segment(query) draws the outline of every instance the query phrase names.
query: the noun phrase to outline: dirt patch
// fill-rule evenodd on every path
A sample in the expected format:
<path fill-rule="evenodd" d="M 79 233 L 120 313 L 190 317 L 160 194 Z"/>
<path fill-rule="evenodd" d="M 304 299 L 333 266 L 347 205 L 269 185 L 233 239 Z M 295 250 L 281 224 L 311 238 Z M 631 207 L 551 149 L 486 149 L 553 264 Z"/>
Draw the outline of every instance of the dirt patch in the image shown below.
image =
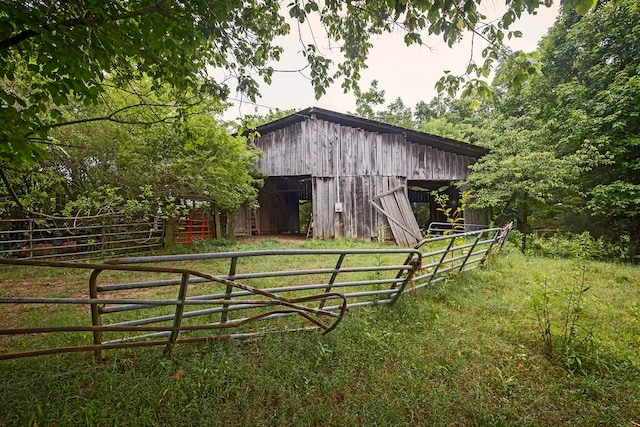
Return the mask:
<path fill-rule="evenodd" d="M 64 279 L 57 279 L 53 280 L 44 280 L 39 283 L 32 280 L 6 280 L 0 283 L 0 293 L 8 297 L 18 298 L 31 297 L 76 297 L 80 298 L 88 295 L 88 284 L 80 285 Z"/>
<path fill-rule="evenodd" d="M 278 242 L 285 243 L 301 244 L 307 241 L 306 236 L 298 234 L 267 234 L 263 235 L 256 235 L 241 237 L 236 238 L 240 244 L 247 243 L 253 243 L 265 241 L 269 240 Z"/>

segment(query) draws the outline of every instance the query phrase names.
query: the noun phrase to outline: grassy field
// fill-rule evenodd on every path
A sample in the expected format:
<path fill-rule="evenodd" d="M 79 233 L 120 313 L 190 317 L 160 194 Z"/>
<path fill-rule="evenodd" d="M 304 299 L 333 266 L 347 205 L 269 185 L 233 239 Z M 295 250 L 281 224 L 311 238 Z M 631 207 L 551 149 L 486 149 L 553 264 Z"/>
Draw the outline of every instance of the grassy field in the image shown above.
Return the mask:
<path fill-rule="evenodd" d="M 333 333 L 323 336 L 316 332 L 273 335 L 249 341 L 229 341 L 177 346 L 171 358 L 164 357 L 160 348 L 109 351 L 105 363 L 94 362 L 90 354 L 70 354 L 0 362 L 0 425 L 247 425 L 522 425 L 599 425 L 640 426 L 640 266 L 599 262 L 528 257 L 509 249 L 491 260 L 488 268 L 478 269 L 403 298 L 397 305 L 352 310 Z M 82 283 L 81 278 L 64 276 L 48 278 L 48 283 Z M 11 281 L 29 274 L 4 269 L 1 280 Z M 285 248 L 283 244 L 268 242 L 242 249 Z M 363 247 L 353 242 L 341 242 L 337 245 Z M 319 247 L 315 241 L 306 247 Z"/>

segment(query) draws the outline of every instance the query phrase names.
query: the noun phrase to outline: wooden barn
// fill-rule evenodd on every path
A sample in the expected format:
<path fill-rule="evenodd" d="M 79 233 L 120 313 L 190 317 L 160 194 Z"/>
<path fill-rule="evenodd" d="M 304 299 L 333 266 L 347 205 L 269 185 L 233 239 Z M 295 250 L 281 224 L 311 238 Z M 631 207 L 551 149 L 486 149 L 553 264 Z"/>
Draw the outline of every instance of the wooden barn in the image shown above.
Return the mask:
<path fill-rule="evenodd" d="M 309 237 L 325 239 L 343 237 L 365 240 L 393 237 L 399 245 L 414 245 L 421 237 L 419 229 L 427 224 L 418 224 L 413 207 L 426 202 L 433 221 L 437 213 L 429 192 L 455 181 L 463 180 L 469 175 L 468 167 L 487 152 L 483 148 L 441 137 L 315 107 L 311 107 L 257 128 L 259 135 L 254 142 L 263 153 L 256 166 L 267 177 L 258 197 L 260 208 L 256 211 L 242 210 L 236 220 L 237 235 L 308 232 Z M 456 195 L 453 191 L 451 195 L 454 203 Z"/>

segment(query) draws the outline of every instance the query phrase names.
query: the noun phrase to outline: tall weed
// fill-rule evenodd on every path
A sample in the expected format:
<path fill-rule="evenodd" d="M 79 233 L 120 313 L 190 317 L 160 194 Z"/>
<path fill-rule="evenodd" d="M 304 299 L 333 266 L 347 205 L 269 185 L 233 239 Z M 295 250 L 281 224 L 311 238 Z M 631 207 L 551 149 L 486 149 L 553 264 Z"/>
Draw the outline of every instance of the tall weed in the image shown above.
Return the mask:
<path fill-rule="evenodd" d="M 528 235 L 525 249 L 525 253 L 530 255 L 557 258 L 580 258 L 604 260 L 628 260 L 630 252 L 630 240 L 629 236 L 624 236 L 618 241 L 609 241 L 602 237 L 595 238 L 587 232 L 579 234 L 562 232 L 546 236 L 540 235 L 535 233 Z M 517 236 L 512 236 L 513 241 L 518 241 Z"/>
<path fill-rule="evenodd" d="M 595 240 L 587 233 L 583 233 L 577 243 L 573 253 L 579 261 L 573 275 L 567 283 L 561 284 L 555 292 L 551 289 L 547 277 L 543 280 L 541 297 L 535 302 L 535 309 L 543 352 L 548 359 L 561 365 L 570 373 L 586 373 L 585 361 L 592 361 L 598 359 L 591 357 L 595 342 L 594 329 L 599 315 L 591 316 L 586 309 L 588 305 L 587 293 L 590 288 L 587 283 L 587 260 L 593 256 Z"/>

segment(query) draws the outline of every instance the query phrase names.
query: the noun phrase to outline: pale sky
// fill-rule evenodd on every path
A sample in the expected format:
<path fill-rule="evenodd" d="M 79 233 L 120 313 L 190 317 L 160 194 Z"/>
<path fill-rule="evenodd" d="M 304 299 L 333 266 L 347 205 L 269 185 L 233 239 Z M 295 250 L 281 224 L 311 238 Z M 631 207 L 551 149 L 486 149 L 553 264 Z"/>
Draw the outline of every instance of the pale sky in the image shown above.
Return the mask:
<path fill-rule="evenodd" d="M 461 42 L 449 48 L 439 36 L 423 36 L 423 41 L 427 46 L 405 46 L 402 32 L 372 37 L 373 46 L 367 61 L 368 68 L 362 72 L 360 86 L 363 91 L 367 90 L 374 79 L 379 81 L 378 88 L 386 91 L 386 105 L 398 97 L 402 98 L 406 105 L 412 108 L 421 100 L 427 102 L 437 95 L 434 86 L 446 69 L 455 74 L 463 74 L 471 55 L 471 36 L 467 35 Z M 234 105 L 223 115 L 227 119 L 234 119 L 247 114 L 266 114 L 270 108 L 283 110 L 291 108 L 299 110 L 312 106 L 324 108 L 344 113 L 355 110 L 355 98 L 353 93 L 344 94 L 339 82 L 334 83 L 323 97 L 316 101 L 310 81 L 297 73 L 275 73 L 271 85 L 261 84 L 261 98 L 256 100 L 257 105 L 246 102 L 233 101 Z M 507 44 L 514 50 L 533 51 L 554 21 L 558 12 L 558 3 L 550 8 L 541 7 L 535 15 L 523 14 L 522 19 L 513 24 L 511 30 L 521 30 L 523 38 L 509 40 Z M 293 70 L 301 68 L 307 63 L 300 53 L 301 47 L 296 27 L 292 24 L 292 34 L 277 41 L 285 50 L 280 62 L 273 65 L 275 69 Z M 497 4 L 497 0 L 482 4 L 483 13 L 491 20 L 502 15 L 505 6 Z M 482 63 L 481 51 L 487 44 L 476 36 L 474 44 L 474 57 L 477 63 Z M 336 55 L 327 49 L 328 43 L 320 37 L 322 30 L 314 30 L 315 39 L 325 55 Z M 240 95 L 231 93 L 232 98 L 241 99 Z M 311 38 L 306 34 L 305 42 Z"/>

